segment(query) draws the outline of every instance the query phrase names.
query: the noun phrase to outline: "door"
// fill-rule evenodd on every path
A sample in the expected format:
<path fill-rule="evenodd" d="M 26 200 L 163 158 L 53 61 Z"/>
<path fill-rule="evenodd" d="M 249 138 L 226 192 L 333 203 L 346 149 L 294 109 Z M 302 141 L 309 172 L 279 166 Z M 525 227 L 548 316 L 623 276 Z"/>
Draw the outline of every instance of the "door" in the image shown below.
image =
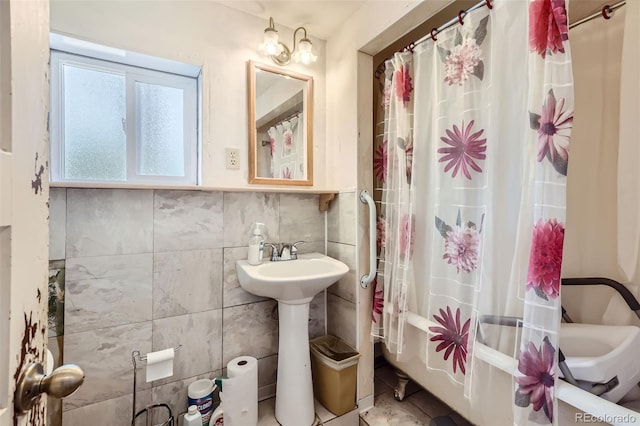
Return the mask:
<path fill-rule="evenodd" d="M 25 415 L 16 415 L 13 408 L 16 380 L 24 366 L 32 362 L 44 363 L 47 329 L 48 211 L 48 141 L 47 124 L 49 89 L 48 77 L 49 37 L 49 0 L 0 0 L 0 426 L 45 425 L 45 398 L 38 398 L 34 408 Z"/>

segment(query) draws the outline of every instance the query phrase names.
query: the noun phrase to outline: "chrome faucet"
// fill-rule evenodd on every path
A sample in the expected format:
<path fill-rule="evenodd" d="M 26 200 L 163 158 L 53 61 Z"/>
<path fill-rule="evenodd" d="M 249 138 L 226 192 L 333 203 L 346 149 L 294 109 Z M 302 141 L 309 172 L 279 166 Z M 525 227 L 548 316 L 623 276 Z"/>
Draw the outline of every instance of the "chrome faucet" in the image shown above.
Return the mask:
<path fill-rule="evenodd" d="M 265 241 L 264 246 L 270 246 L 272 249 L 271 260 L 272 262 L 279 261 L 280 259 L 279 250 L 277 245 L 272 243 L 268 243 L 266 242 Z"/>
<path fill-rule="evenodd" d="M 290 243 L 279 243 L 281 244 L 273 243 L 264 243 L 265 246 L 269 246 L 272 248 L 271 259 L 272 262 L 279 261 L 296 260 L 298 257 L 298 250 L 297 245 L 305 243 L 303 241 L 298 241 L 292 244 Z"/>
<path fill-rule="evenodd" d="M 282 246 L 280 253 L 280 259 L 281 261 L 288 260 L 292 260 L 291 255 L 291 245 L 287 243 L 283 243 Z"/>

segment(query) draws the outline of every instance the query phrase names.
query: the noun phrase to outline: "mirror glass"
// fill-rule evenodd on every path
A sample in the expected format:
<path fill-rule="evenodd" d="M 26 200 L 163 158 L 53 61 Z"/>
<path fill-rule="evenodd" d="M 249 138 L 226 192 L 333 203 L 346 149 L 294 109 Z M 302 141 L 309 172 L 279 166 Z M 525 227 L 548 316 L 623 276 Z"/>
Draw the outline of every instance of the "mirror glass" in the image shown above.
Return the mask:
<path fill-rule="evenodd" d="M 313 82 L 312 77 L 299 74 L 286 70 L 249 61 L 249 133 L 250 137 L 249 150 L 249 183 L 287 185 L 312 185 L 312 98 Z"/>

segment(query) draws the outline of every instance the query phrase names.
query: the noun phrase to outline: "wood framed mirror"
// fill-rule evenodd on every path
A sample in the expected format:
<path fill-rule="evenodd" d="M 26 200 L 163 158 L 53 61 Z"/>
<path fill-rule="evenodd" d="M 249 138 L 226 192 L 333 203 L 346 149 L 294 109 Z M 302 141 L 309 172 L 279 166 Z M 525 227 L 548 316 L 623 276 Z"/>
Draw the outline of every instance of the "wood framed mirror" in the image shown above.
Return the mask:
<path fill-rule="evenodd" d="M 254 184 L 309 186 L 313 185 L 313 78 L 308 76 L 271 66 L 248 61 L 249 127 L 249 183 Z"/>

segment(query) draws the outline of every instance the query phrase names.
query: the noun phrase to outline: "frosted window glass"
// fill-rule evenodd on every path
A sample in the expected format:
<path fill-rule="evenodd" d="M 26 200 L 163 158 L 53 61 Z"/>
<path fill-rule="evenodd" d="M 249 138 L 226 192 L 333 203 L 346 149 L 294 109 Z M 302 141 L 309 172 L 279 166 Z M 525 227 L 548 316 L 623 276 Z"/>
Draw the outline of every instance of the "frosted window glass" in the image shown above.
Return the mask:
<path fill-rule="evenodd" d="M 184 161 L 183 90 L 175 88 L 146 83 L 136 82 L 136 90 L 139 124 L 138 129 L 138 143 L 139 151 L 137 172 L 141 175 L 185 176 Z"/>
<path fill-rule="evenodd" d="M 65 65 L 64 70 L 64 101 L 62 106 L 64 115 L 64 178 L 71 180 L 126 180 L 126 138 L 124 122 L 126 115 L 126 104 L 125 77 L 122 75 Z"/>

